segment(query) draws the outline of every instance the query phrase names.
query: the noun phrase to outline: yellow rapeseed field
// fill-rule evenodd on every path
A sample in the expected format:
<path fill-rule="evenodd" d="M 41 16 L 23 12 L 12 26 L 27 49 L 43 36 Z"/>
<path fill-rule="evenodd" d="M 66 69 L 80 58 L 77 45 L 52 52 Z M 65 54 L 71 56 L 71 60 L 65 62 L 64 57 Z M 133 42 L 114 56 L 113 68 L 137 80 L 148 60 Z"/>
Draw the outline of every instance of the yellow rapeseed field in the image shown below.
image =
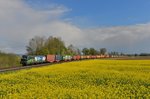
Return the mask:
<path fill-rule="evenodd" d="M 116 99 L 135 99 L 133 98 L 140 99 L 150 99 L 150 60 L 84 60 L 86 61 L 72 62 L 64 63 L 60 64 L 56 64 L 48 66 L 43 67 L 17 71 L 14 72 L 0 73 L 0 99 L 59 99 L 71 99 L 107 99 L 111 98 Z"/>

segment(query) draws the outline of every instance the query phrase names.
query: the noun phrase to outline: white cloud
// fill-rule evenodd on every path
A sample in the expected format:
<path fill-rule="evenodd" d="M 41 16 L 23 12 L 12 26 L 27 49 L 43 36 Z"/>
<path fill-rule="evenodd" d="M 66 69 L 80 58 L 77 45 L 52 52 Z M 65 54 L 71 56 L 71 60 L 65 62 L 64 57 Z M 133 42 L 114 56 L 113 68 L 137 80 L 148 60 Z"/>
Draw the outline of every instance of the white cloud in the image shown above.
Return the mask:
<path fill-rule="evenodd" d="M 134 52 L 135 49 L 135 52 L 140 52 L 140 50 L 142 51 L 146 51 L 150 50 L 150 47 L 146 45 L 149 43 L 145 41 L 150 41 L 149 39 L 150 37 L 150 24 L 148 23 L 146 24 L 141 24 L 126 26 L 111 27 L 101 28 L 87 29 L 86 31 L 88 35 L 89 39 L 90 39 L 94 38 L 93 42 L 92 42 L 88 45 L 92 45 L 96 44 L 97 41 L 99 46 L 104 46 L 112 50 L 118 50 L 126 52 Z M 140 43 L 143 42 L 142 44 Z M 146 46 L 143 46 L 144 45 Z M 148 49 L 145 49 L 146 48 Z"/>
<path fill-rule="evenodd" d="M 45 12 L 45 10 L 40 10 L 34 9 L 29 6 L 26 3 L 21 0 L 1 0 L 0 3 L 0 40 L 1 38 L 0 47 L 1 49 L 6 51 L 9 52 L 23 52 L 25 51 L 25 47 L 29 39 L 30 37 L 31 39 L 34 35 L 38 35 L 44 33 L 50 33 L 50 31 L 51 31 L 48 26 L 53 26 L 52 23 L 56 23 L 54 22 L 60 19 L 58 17 L 62 16 L 63 13 L 71 10 L 61 5 L 57 5 L 50 7 L 52 5 L 50 5 L 49 4 L 50 9 L 48 11 L 48 8 Z M 64 23 L 60 21 L 59 23 Z M 48 34 L 50 35 L 52 34 Z M 19 49 L 20 47 L 20 51 Z M 42 30 L 39 30 L 40 29 Z M 38 30 L 40 31 L 37 31 Z M 6 46 L 3 46 L 4 45 Z M 17 49 L 19 50 L 16 50 Z"/>
<path fill-rule="evenodd" d="M 66 19 L 61 19 L 61 15 L 62 17 L 66 12 L 70 11 L 70 9 L 62 5 L 52 4 L 49 5 L 48 9 L 44 10 L 35 9 L 31 7 L 21 0 L 0 0 L 0 49 L 9 52 L 21 53 L 25 53 L 25 47 L 28 43 L 28 40 L 33 37 L 37 35 L 46 36 L 55 36 L 62 37 L 62 38 L 66 43 L 67 44 L 73 44 L 79 47 L 93 47 L 98 48 L 105 47 L 112 50 L 128 52 L 134 52 L 134 50 L 138 52 L 142 51 L 146 51 L 150 50 L 150 46 L 149 48 L 147 41 L 148 43 L 150 40 L 150 25 L 149 23 L 145 24 L 141 24 L 128 26 L 108 27 L 98 28 L 87 28 L 82 29 L 82 28 L 75 25 L 72 24 L 74 23 L 67 21 L 63 21 Z"/>

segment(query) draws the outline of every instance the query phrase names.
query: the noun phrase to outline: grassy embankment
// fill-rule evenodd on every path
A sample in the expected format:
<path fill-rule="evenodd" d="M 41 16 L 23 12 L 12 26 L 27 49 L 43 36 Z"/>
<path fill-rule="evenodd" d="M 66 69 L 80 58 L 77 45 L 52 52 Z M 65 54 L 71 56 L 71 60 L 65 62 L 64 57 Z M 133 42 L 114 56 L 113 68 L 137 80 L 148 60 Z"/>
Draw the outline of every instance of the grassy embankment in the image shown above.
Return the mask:
<path fill-rule="evenodd" d="M 0 53 L 0 68 L 5 68 L 15 66 L 20 66 L 20 57 L 14 54 L 9 54 L 1 52 Z"/>
<path fill-rule="evenodd" d="M 0 76 L 0 98 L 12 98 L 10 99 L 25 98 L 29 99 L 34 98 L 39 98 L 41 99 L 48 98 L 54 99 L 58 98 L 62 99 L 62 98 L 66 99 L 71 98 L 86 99 L 90 98 L 91 99 L 98 99 L 111 98 L 116 99 L 121 98 L 119 99 L 135 98 L 139 99 L 143 97 L 145 99 L 149 99 L 150 97 L 150 60 L 89 60 L 85 61 L 77 62 L 72 62 L 60 64 L 51 65 L 46 67 L 36 68 L 31 69 L 12 72 L 5 73 L 1 73 Z"/>

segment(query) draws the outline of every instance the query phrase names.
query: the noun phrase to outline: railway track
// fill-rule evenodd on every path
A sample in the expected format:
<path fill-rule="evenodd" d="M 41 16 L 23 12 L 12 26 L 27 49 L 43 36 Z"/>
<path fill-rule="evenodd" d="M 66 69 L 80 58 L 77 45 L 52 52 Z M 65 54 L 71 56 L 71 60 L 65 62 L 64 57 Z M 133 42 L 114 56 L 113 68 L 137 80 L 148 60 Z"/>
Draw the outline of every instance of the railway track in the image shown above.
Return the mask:
<path fill-rule="evenodd" d="M 41 64 L 33 65 L 25 66 L 17 67 L 13 67 L 0 69 L 0 74 L 2 72 L 13 71 L 25 69 L 37 67 L 48 66 L 46 65 L 51 65 L 53 63 L 44 63 L 46 64 Z"/>
<path fill-rule="evenodd" d="M 66 62 L 66 61 L 62 61 L 60 62 L 49 63 L 39 64 L 34 65 L 22 66 L 18 67 L 18 66 L 15 67 L 3 68 L 0 69 L 0 73 L 4 72 L 13 71 L 25 69 L 32 68 L 45 66 L 54 64 L 58 64 Z M 82 59 L 85 60 L 91 60 L 89 59 Z M 77 61 L 82 61 L 80 60 L 74 60 Z M 74 62 L 72 61 L 67 61 L 68 62 Z"/>
<path fill-rule="evenodd" d="M 61 61 L 63 62 L 49 63 L 42 64 L 32 65 L 26 66 L 16 67 L 4 68 L 0 69 L 0 73 L 9 71 L 13 71 L 25 69 L 37 67 L 48 66 L 46 65 L 58 64 L 66 62 L 64 61 L 65 62 Z M 148 58 L 143 57 L 145 58 L 143 58 L 139 57 L 141 58 L 137 57 L 120 57 L 116 58 L 101 58 L 104 59 L 119 60 L 134 60 L 138 59 L 139 60 L 146 59 L 150 59 L 150 57 Z M 74 62 L 72 61 L 66 61 L 69 62 Z M 82 61 L 80 60 L 78 60 L 78 61 Z M 88 60 L 90 59 L 85 59 Z M 77 61 L 77 60 L 76 60 L 76 61 Z"/>
<path fill-rule="evenodd" d="M 66 61 L 62 61 L 61 62 L 47 63 L 41 64 L 31 65 L 27 66 L 15 67 L 6 68 L 0 69 L 0 73 L 9 71 L 13 71 L 25 69 L 39 67 L 41 67 L 49 65 L 56 64 L 65 63 Z M 72 61 L 68 61 L 66 62 L 74 62 Z M 79 60 L 78 59 L 78 61 L 79 61 Z"/>

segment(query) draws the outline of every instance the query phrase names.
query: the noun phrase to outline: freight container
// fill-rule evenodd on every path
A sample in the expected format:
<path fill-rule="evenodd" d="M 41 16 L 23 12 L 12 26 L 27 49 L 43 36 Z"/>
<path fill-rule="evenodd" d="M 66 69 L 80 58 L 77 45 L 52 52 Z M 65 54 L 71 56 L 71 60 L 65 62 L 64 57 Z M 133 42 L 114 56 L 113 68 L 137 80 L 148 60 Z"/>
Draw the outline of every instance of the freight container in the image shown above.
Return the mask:
<path fill-rule="evenodd" d="M 66 56 L 63 56 L 63 60 L 65 61 L 69 61 L 72 60 L 72 56 L 68 55 L 64 55 Z"/>
<path fill-rule="evenodd" d="M 98 59 L 102 57 L 99 55 L 97 55 L 96 58 L 98 58 Z"/>
<path fill-rule="evenodd" d="M 80 54 L 79 56 L 78 54 L 76 57 L 77 60 L 80 60 L 81 58 Z"/>
<path fill-rule="evenodd" d="M 77 56 L 73 56 L 73 60 L 77 60 Z"/>
<path fill-rule="evenodd" d="M 91 58 L 94 59 L 97 57 L 94 55 L 92 55 Z"/>
<path fill-rule="evenodd" d="M 109 55 L 110 58 L 114 57 L 112 56 L 114 55 Z"/>
<path fill-rule="evenodd" d="M 102 55 L 101 54 L 101 58 L 104 58 L 106 56 Z"/>
<path fill-rule="evenodd" d="M 68 60 L 71 61 L 73 59 L 71 55 L 68 55 Z"/>
<path fill-rule="evenodd" d="M 90 55 L 87 55 L 86 58 L 89 59 L 90 59 Z"/>
<path fill-rule="evenodd" d="M 106 58 L 109 58 L 109 55 L 105 55 Z"/>
<path fill-rule="evenodd" d="M 63 55 L 63 60 L 66 61 L 67 61 L 68 57 L 66 54 L 64 57 Z"/>
<path fill-rule="evenodd" d="M 35 63 L 42 63 L 46 62 L 46 56 L 37 56 L 33 57 L 35 58 Z"/>
<path fill-rule="evenodd" d="M 46 61 L 51 63 L 54 62 L 55 62 L 55 55 L 47 55 L 46 57 Z"/>
<path fill-rule="evenodd" d="M 86 59 L 88 57 L 85 55 L 84 54 L 83 59 Z"/>
<path fill-rule="evenodd" d="M 55 55 L 55 61 L 58 62 L 63 60 L 63 56 L 59 55 Z"/>
<path fill-rule="evenodd" d="M 84 59 L 84 56 L 82 54 L 81 59 Z"/>
<path fill-rule="evenodd" d="M 86 59 L 86 55 L 82 55 L 81 58 L 82 59 Z"/>

